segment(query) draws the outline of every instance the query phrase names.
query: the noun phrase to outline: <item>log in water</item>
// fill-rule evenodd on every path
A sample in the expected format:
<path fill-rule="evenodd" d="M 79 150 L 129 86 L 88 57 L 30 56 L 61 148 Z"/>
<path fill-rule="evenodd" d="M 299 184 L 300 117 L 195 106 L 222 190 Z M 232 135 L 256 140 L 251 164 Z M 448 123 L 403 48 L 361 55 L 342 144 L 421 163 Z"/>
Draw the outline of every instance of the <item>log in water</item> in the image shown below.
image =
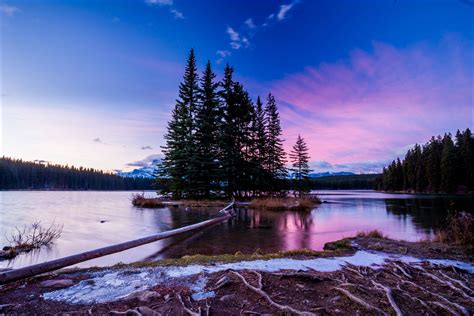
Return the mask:
<path fill-rule="evenodd" d="M 85 261 L 123 251 L 132 248 L 157 241 L 163 239 L 181 234 L 223 222 L 232 217 L 232 214 L 228 211 L 234 206 L 234 199 L 230 204 L 220 211 L 221 215 L 215 218 L 180 228 L 163 232 L 150 236 L 101 248 L 62 258 L 57 259 L 50 261 L 33 265 L 26 267 L 0 273 L 0 284 L 4 284 L 62 268 Z"/>

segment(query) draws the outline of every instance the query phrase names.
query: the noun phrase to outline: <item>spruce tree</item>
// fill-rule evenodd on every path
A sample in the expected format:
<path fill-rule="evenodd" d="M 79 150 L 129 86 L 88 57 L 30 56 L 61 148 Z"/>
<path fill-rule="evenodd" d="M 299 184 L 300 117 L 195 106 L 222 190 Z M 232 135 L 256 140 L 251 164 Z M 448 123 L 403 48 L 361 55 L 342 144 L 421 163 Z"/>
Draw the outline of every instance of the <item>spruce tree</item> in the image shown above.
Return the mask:
<path fill-rule="evenodd" d="M 457 189 L 456 180 L 456 174 L 457 158 L 456 149 L 450 134 L 445 134 L 442 141 L 441 169 L 441 190 L 445 192 L 453 192 Z"/>
<path fill-rule="evenodd" d="M 234 91 L 233 68 L 227 64 L 224 71 L 224 76 L 222 82 L 220 83 L 221 89 L 220 94 L 222 101 L 222 128 L 220 132 L 220 156 L 224 188 L 226 195 L 231 196 L 235 194 L 237 189 L 237 162 L 240 156 L 240 153 L 237 146 L 237 141 L 236 137 L 237 133 L 237 126 L 236 122 L 237 118 L 237 108 Z"/>
<path fill-rule="evenodd" d="M 208 61 L 206 68 L 202 75 L 199 92 L 199 99 L 195 117 L 195 124 L 194 145 L 196 158 L 195 163 L 197 177 L 194 182 L 196 195 L 210 197 L 211 191 L 218 192 L 220 170 L 219 165 L 219 148 L 218 143 L 219 139 L 220 117 L 220 101 L 217 89 L 218 83 L 214 81 L 216 76 L 212 71 L 210 62 Z"/>
<path fill-rule="evenodd" d="M 256 193 L 259 194 L 268 190 L 268 179 L 269 175 L 265 169 L 265 164 L 267 155 L 266 151 L 267 145 L 267 136 L 265 122 L 265 114 L 263 105 L 259 96 L 257 99 L 255 106 L 252 126 L 253 132 L 253 147 L 252 147 L 254 167 Z"/>
<path fill-rule="evenodd" d="M 166 144 L 163 148 L 164 158 L 160 170 L 158 174 L 169 179 L 170 189 L 176 199 L 195 194 L 193 187 L 198 176 L 198 165 L 195 157 L 194 138 L 194 119 L 198 96 L 198 78 L 194 50 L 191 49 L 182 82 L 179 87 L 179 95 L 174 108 L 171 119 L 168 123 L 167 131 L 165 135 Z"/>
<path fill-rule="evenodd" d="M 279 114 L 274 96 L 270 92 L 267 98 L 267 103 L 265 107 L 266 132 L 267 136 L 266 157 L 265 168 L 269 173 L 273 181 L 272 186 L 272 190 L 276 191 L 280 188 L 281 180 L 285 178 L 287 174 L 287 171 L 285 165 L 285 153 L 283 147 L 283 140 L 281 139 L 282 131 L 280 124 Z"/>
<path fill-rule="evenodd" d="M 292 168 L 290 169 L 294 183 L 294 189 L 300 197 L 304 193 L 309 191 L 309 174 L 311 171 L 309 167 L 309 157 L 308 148 L 303 138 L 299 134 L 297 140 L 290 153 L 290 160 L 292 163 Z"/>

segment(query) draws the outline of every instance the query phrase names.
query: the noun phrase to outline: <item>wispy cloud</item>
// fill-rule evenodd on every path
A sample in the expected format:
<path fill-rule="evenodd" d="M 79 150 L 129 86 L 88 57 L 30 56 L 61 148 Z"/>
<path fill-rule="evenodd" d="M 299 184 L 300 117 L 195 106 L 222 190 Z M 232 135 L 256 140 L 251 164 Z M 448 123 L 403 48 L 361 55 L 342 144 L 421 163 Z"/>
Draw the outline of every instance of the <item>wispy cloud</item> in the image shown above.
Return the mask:
<path fill-rule="evenodd" d="M 6 4 L 0 4 L 0 12 L 1 12 L 6 15 L 11 17 L 12 16 L 17 13 L 20 12 L 20 9 L 14 6 L 13 6 Z"/>
<path fill-rule="evenodd" d="M 153 154 L 151 155 L 150 155 L 141 160 L 136 161 L 125 164 L 130 167 L 146 167 L 150 166 L 163 158 L 161 154 Z"/>
<path fill-rule="evenodd" d="M 326 161 L 338 167 L 357 168 L 366 172 L 383 166 L 378 162 L 385 162 L 404 155 L 407 149 L 415 143 L 425 143 L 431 136 L 466 128 L 472 125 L 472 73 L 473 62 L 470 55 L 472 42 L 450 36 L 435 45 L 420 43 L 404 48 L 397 48 L 385 43 L 374 42 L 371 50 L 354 49 L 346 59 L 331 63 L 323 63 L 316 67 L 308 67 L 302 72 L 293 74 L 275 82 L 268 87 L 275 95 L 280 104 L 281 117 L 288 149 L 299 133 L 307 140 L 312 159 Z M 370 167 L 361 165 L 365 162 L 371 162 Z"/>
<path fill-rule="evenodd" d="M 254 23 L 252 18 L 248 18 L 250 19 L 245 20 L 244 24 L 250 29 L 252 29 L 256 28 L 256 25 Z"/>
<path fill-rule="evenodd" d="M 219 57 L 216 62 L 218 63 L 216 64 L 219 64 L 227 57 L 231 55 L 231 52 L 227 50 L 218 50 L 216 53 Z"/>
<path fill-rule="evenodd" d="M 249 41 L 246 36 L 241 36 L 236 30 L 229 26 L 227 28 L 227 34 L 229 35 L 230 39 L 230 45 L 232 49 L 239 49 L 242 47 L 248 47 L 249 43 Z"/>
<path fill-rule="evenodd" d="M 288 18 L 288 12 L 300 1 L 296 0 L 295 1 L 285 4 L 280 5 L 278 11 L 270 14 L 261 25 L 257 25 L 252 17 L 246 19 L 240 27 L 237 29 L 228 25 L 225 32 L 229 35 L 230 40 L 229 45 L 233 50 L 238 50 L 242 48 L 247 48 L 251 46 L 250 40 L 254 37 L 260 28 L 266 27 L 273 23 L 280 22 Z M 221 63 L 226 57 L 231 55 L 229 54 L 218 58 L 217 63 Z M 219 53 L 225 50 L 218 50 Z"/>
<path fill-rule="evenodd" d="M 155 6 L 168 7 L 171 14 L 177 19 L 183 19 L 185 18 L 183 13 L 175 8 L 174 5 L 173 0 L 145 0 L 145 3 L 151 6 Z"/>
<path fill-rule="evenodd" d="M 279 21 L 281 21 L 285 19 L 287 14 L 293 7 L 296 3 L 297 2 L 293 2 L 289 4 L 284 4 L 280 6 L 280 9 L 277 15 L 276 16 Z"/>
<path fill-rule="evenodd" d="M 143 146 L 142 145 L 141 150 L 151 150 L 154 148 L 148 145 L 145 146 Z"/>
<path fill-rule="evenodd" d="M 104 143 L 98 136 L 96 139 L 95 137 L 92 141 L 96 143 L 104 144 Z"/>

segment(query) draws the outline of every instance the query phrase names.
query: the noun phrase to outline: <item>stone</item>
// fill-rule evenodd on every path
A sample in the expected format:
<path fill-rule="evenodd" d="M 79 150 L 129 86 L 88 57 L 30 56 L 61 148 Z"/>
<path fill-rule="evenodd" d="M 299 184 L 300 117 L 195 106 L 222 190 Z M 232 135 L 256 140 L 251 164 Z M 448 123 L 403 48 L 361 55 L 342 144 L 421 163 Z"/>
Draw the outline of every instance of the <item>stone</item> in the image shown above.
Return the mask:
<path fill-rule="evenodd" d="M 73 280 L 67 279 L 60 279 L 58 280 L 47 280 L 40 283 L 40 286 L 43 287 L 61 288 L 66 287 L 72 286 L 74 284 Z"/>
<path fill-rule="evenodd" d="M 161 297 L 162 296 L 158 293 L 154 291 L 146 290 L 148 291 L 145 291 L 133 293 L 125 298 L 128 299 L 137 299 L 141 302 L 148 302 L 154 299 Z"/>

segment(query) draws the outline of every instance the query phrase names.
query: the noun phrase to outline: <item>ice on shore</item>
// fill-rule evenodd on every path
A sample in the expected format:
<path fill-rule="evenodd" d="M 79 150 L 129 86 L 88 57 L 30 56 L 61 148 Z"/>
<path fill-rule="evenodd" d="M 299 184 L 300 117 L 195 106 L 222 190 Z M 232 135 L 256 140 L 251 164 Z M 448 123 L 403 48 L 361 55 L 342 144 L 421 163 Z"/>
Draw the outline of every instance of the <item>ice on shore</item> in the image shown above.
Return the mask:
<path fill-rule="evenodd" d="M 379 252 L 370 252 L 361 250 L 349 256 L 326 258 L 302 259 L 282 258 L 263 260 L 243 261 L 232 263 L 217 263 L 213 265 L 196 265 L 141 268 L 109 269 L 103 271 L 91 273 L 91 278 L 81 281 L 77 284 L 67 288 L 45 293 L 43 299 L 67 302 L 73 304 L 88 304 L 109 302 L 123 298 L 133 293 L 143 291 L 159 284 L 171 284 L 175 282 L 187 286 L 193 291 L 195 299 L 210 297 L 215 293 L 206 292 L 207 279 L 203 273 L 214 273 L 230 269 L 237 270 L 249 269 L 270 272 L 274 272 L 282 270 L 314 270 L 322 272 L 334 272 L 349 264 L 374 268 L 378 268 L 391 261 L 400 261 L 410 264 L 418 265 L 425 261 L 435 265 L 454 266 L 465 270 L 474 273 L 474 265 L 460 261 L 433 259 L 421 259 L 409 256 L 390 254 Z M 191 276 L 195 276 L 201 274 L 195 283 L 189 280 Z"/>

